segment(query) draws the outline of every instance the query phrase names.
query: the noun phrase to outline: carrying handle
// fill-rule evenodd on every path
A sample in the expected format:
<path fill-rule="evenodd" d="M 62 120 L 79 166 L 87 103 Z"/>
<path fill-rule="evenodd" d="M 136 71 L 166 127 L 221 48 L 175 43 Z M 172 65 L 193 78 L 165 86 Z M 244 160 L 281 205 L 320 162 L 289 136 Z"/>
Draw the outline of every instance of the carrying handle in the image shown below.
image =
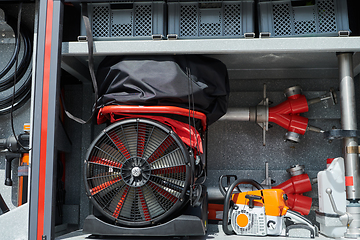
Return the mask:
<path fill-rule="evenodd" d="M 249 200 L 249 207 L 250 209 L 254 208 L 255 204 L 254 206 L 254 200 L 261 200 L 263 199 L 262 196 L 252 195 L 245 195 L 245 198 Z"/>
<path fill-rule="evenodd" d="M 233 177 L 235 182 L 237 180 L 237 176 L 235 175 L 221 175 L 219 179 L 219 189 L 222 195 L 225 197 L 227 191 L 226 188 L 229 188 L 231 184 L 231 177 L 232 179 Z M 223 183 L 223 179 L 226 178 L 226 184 L 228 185 L 224 186 Z M 237 187 L 236 187 L 239 192 L 241 192 L 240 188 L 239 187 L 238 185 Z"/>
<path fill-rule="evenodd" d="M 296 1 L 291 1 L 292 8 L 293 7 L 308 6 L 316 5 L 315 4 L 315 0 L 300 0 Z"/>
<path fill-rule="evenodd" d="M 207 2 L 205 3 L 199 2 L 198 5 L 199 9 L 221 9 L 222 7 L 222 2 L 209 2 L 211 3 Z"/>
<path fill-rule="evenodd" d="M 134 4 L 132 3 L 118 3 L 114 4 L 110 4 L 110 9 L 113 10 L 132 10 L 134 8 Z"/>

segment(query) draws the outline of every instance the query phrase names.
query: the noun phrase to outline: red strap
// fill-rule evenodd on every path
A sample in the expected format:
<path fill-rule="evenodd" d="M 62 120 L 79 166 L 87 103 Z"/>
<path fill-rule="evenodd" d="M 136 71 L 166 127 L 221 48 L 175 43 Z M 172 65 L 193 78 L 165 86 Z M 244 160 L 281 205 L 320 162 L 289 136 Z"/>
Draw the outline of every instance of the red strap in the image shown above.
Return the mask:
<path fill-rule="evenodd" d="M 190 135 L 189 124 L 185 123 L 165 117 L 157 116 L 142 115 L 126 114 L 120 114 L 125 117 L 119 119 L 115 118 L 116 113 L 109 113 L 105 114 L 100 110 L 98 116 L 98 123 L 104 119 L 108 119 L 112 123 L 125 119 L 132 118 L 143 118 L 155 120 L 160 122 L 172 128 L 172 129 L 180 138 L 184 143 L 197 151 L 201 154 L 203 153 L 203 149 L 201 137 L 197 130 L 191 126 L 191 144 L 190 141 Z"/>
<path fill-rule="evenodd" d="M 128 114 L 151 114 L 155 113 L 172 114 L 183 116 L 189 116 L 189 110 L 183 108 L 172 106 L 143 106 L 123 105 L 108 105 L 110 106 L 105 106 L 99 110 L 97 122 L 99 125 L 109 119 L 108 115 L 113 113 L 119 115 Z M 207 124 L 206 120 L 206 116 L 204 113 L 190 110 L 190 117 L 195 118 L 201 120 L 202 126 L 204 130 L 206 130 Z"/>

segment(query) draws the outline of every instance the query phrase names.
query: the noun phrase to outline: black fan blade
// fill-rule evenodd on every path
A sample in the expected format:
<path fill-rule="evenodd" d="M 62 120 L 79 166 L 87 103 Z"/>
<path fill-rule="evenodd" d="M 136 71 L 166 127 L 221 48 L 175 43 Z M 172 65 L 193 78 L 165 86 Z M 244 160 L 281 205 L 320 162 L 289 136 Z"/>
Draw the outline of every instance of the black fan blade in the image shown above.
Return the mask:
<path fill-rule="evenodd" d="M 183 188 L 184 181 L 175 181 L 178 183 L 183 183 L 182 185 L 180 185 L 175 183 L 171 181 L 174 179 L 170 179 L 164 178 L 160 176 L 151 176 L 150 180 L 151 180 L 167 188 L 171 189 L 180 193 L 184 190 L 184 186 Z"/>
<path fill-rule="evenodd" d="M 97 151 L 93 154 L 95 155 L 102 158 L 107 158 L 113 161 L 122 163 L 126 161 L 126 159 L 124 155 L 119 151 L 115 145 L 113 147 L 108 144 L 104 143 L 102 143 L 97 146 L 95 145 L 94 147 Z"/>
<path fill-rule="evenodd" d="M 142 157 L 144 153 L 145 145 L 146 133 L 147 129 L 146 128 L 146 124 L 144 123 L 140 123 L 138 124 L 137 135 L 138 133 L 137 140 L 137 155 L 138 157 Z"/>
<path fill-rule="evenodd" d="M 113 217 L 118 218 L 121 210 L 126 199 L 126 197 L 128 193 L 130 187 L 127 185 L 124 190 L 121 197 L 113 214 Z"/>
<path fill-rule="evenodd" d="M 143 192 L 143 194 L 149 210 L 149 212 L 152 218 L 154 218 L 158 216 L 159 215 L 163 214 L 166 210 L 158 200 L 152 188 L 151 188 L 147 185 L 145 185 L 141 187 Z"/>
<path fill-rule="evenodd" d="M 123 143 L 118 135 L 114 132 L 111 132 L 108 134 L 107 135 L 119 150 L 123 156 L 127 159 L 129 159 L 131 156 L 128 149 L 126 147 Z"/>
<path fill-rule="evenodd" d="M 117 177 L 111 180 L 105 182 L 89 190 L 92 196 L 93 195 L 94 195 L 105 189 L 118 182 L 122 180 L 121 176 Z"/>
<path fill-rule="evenodd" d="M 139 199 L 141 203 L 142 208 L 145 220 L 148 221 L 152 220 L 151 219 L 148 207 L 145 200 L 143 193 L 140 187 L 137 187 L 137 188 Z"/>
<path fill-rule="evenodd" d="M 154 175 L 159 174 L 163 175 L 167 174 L 178 173 L 186 172 L 186 167 L 185 165 L 181 165 L 179 166 L 166 167 L 162 168 L 152 169 L 151 173 Z"/>
<path fill-rule="evenodd" d="M 174 142 L 174 140 L 173 138 L 168 136 L 156 149 L 150 156 L 147 161 L 148 161 L 149 165 L 157 159 L 163 156 L 164 154 Z"/>
<path fill-rule="evenodd" d="M 153 182 L 152 181 L 148 181 L 147 185 L 151 187 L 154 190 L 160 194 L 164 197 L 171 201 L 171 202 L 175 204 L 177 201 L 178 200 L 176 196 L 173 195 L 167 191 L 162 188 L 158 186 Z"/>
<path fill-rule="evenodd" d="M 155 168 L 163 167 L 167 167 L 169 164 L 178 165 L 184 164 L 184 163 L 181 150 L 180 148 L 176 148 L 176 149 L 172 151 L 167 153 L 161 157 L 152 162 L 150 165 Z"/>
<path fill-rule="evenodd" d="M 121 163 L 110 160 L 109 159 L 101 158 L 93 156 L 90 160 L 89 163 L 96 164 L 104 166 L 113 167 L 121 169 L 122 165 Z"/>

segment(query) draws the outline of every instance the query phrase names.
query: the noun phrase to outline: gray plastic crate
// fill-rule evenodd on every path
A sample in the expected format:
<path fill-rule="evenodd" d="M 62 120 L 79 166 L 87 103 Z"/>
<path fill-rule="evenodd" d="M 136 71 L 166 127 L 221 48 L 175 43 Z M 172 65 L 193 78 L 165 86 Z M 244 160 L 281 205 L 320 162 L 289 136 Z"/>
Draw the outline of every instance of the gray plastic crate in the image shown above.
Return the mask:
<path fill-rule="evenodd" d="M 105 3 L 88 3 L 88 12 L 90 21 L 92 25 L 93 36 L 94 40 L 110 40 L 143 39 L 162 38 L 165 34 L 166 23 L 165 20 L 165 9 L 166 5 L 164 1 L 152 1 L 148 2 L 127 2 Z M 84 23 L 82 24 L 81 35 L 85 36 L 86 34 Z"/>
<path fill-rule="evenodd" d="M 299 6 L 300 1 L 281 0 L 277 1 L 266 1 L 258 3 L 259 19 L 259 33 L 270 33 L 270 37 L 308 36 L 337 36 L 339 31 L 349 31 L 349 24 L 346 0 L 316 0 L 314 5 Z"/>
<path fill-rule="evenodd" d="M 254 0 L 246 0 L 244 1 L 205 1 L 183 2 L 173 1 L 175 2 L 168 2 L 168 37 L 176 37 L 180 39 L 193 38 L 235 38 L 244 37 L 245 33 L 254 33 Z"/>

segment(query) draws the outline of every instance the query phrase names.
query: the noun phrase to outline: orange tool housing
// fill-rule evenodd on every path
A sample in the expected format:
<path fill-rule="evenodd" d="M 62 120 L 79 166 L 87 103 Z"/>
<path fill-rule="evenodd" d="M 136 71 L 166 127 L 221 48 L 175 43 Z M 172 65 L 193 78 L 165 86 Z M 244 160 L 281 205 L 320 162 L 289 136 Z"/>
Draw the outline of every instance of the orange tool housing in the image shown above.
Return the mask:
<path fill-rule="evenodd" d="M 279 189 L 262 189 L 264 190 L 259 190 L 239 193 L 233 194 L 232 199 L 235 204 L 240 205 L 249 205 L 249 199 L 245 197 L 248 195 L 260 196 L 262 200 L 258 200 L 254 199 L 254 206 L 264 207 L 265 209 L 265 214 L 271 216 L 284 216 L 289 208 L 288 207 L 284 198 L 285 193 L 283 190 Z"/>

